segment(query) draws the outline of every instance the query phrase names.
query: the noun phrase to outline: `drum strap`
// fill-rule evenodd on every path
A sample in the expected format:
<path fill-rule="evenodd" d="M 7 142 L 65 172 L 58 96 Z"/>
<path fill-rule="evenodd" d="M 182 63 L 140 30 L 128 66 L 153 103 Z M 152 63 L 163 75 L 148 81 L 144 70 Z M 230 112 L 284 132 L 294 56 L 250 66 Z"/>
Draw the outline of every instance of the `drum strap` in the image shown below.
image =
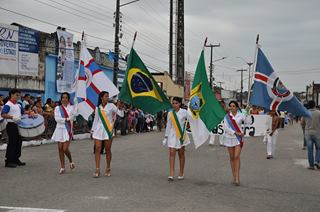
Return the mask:
<path fill-rule="evenodd" d="M 234 131 L 242 133 L 241 132 L 241 131 L 238 125 L 231 115 L 228 113 L 226 117 L 226 119 L 228 123 L 228 124 Z M 241 136 L 236 135 L 237 138 L 240 143 L 240 146 L 242 149 L 243 145 L 243 141 Z"/>
<path fill-rule="evenodd" d="M 72 129 L 72 124 L 70 120 L 65 122 L 65 126 L 69 135 L 69 141 L 71 140 L 73 136 Z M 65 118 L 69 118 L 69 116 L 64 106 L 61 105 L 59 108 L 60 108 L 60 112 L 62 117 Z"/>
<path fill-rule="evenodd" d="M 113 127 L 108 119 L 106 114 L 105 111 L 100 107 L 102 106 L 98 107 L 98 113 L 104 127 L 108 135 L 109 139 L 113 138 L 112 137 L 112 135 Z"/>
<path fill-rule="evenodd" d="M 173 109 L 169 114 L 170 114 L 170 116 L 171 120 L 176 132 L 176 134 L 179 140 L 181 145 L 182 145 L 185 139 L 186 135 L 186 122 L 185 124 L 183 129 L 182 129 L 176 113 Z"/>

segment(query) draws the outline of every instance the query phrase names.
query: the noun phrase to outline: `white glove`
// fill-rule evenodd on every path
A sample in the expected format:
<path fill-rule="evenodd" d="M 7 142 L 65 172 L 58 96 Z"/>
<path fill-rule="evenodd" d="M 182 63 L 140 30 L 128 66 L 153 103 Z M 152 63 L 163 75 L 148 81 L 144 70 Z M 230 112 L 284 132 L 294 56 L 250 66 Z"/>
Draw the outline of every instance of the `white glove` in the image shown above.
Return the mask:
<path fill-rule="evenodd" d="M 162 145 L 165 146 L 166 146 L 167 142 L 167 138 L 164 138 L 162 142 Z"/>
<path fill-rule="evenodd" d="M 15 115 L 12 119 L 15 123 L 21 121 L 21 117 L 15 117 Z"/>

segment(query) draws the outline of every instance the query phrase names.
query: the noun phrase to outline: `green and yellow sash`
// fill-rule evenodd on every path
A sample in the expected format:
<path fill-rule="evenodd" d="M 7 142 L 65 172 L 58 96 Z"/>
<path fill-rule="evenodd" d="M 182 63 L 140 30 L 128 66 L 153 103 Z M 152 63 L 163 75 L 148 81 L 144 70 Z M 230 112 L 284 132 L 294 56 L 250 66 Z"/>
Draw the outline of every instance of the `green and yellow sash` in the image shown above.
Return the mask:
<path fill-rule="evenodd" d="M 186 123 L 185 121 L 184 128 L 182 129 L 176 113 L 173 109 L 169 114 L 176 132 L 176 134 L 179 140 L 181 145 L 184 143 L 186 136 Z"/>
<path fill-rule="evenodd" d="M 111 139 L 113 134 L 112 131 L 113 131 L 113 127 L 108 119 L 106 114 L 104 110 L 103 111 L 103 107 L 101 110 L 101 106 L 99 107 L 98 108 L 98 113 L 104 127 L 109 137 L 109 139 Z"/>

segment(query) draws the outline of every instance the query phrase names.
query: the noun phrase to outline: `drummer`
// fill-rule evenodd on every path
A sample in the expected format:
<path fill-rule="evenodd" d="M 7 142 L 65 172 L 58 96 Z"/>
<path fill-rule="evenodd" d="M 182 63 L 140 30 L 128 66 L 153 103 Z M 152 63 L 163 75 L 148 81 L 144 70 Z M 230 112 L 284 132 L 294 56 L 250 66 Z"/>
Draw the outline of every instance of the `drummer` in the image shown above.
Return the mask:
<path fill-rule="evenodd" d="M 58 173 L 60 174 L 64 174 L 65 172 L 65 154 L 69 160 L 70 164 L 70 168 L 72 171 L 75 167 L 75 165 L 72 159 L 71 153 L 69 149 L 70 141 L 72 140 L 73 132 L 72 128 L 73 126 L 74 112 L 73 105 L 72 107 L 69 103 L 70 101 L 70 97 L 69 93 L 65 92 L 61 94 L 61 106 L 59 106 L 55 107 L 54 116 L 57 123 L 55 130 L 51 139 L 57 142 L 58 142 L 58 146 L 59 156 L 61 167 Z"/>
<path fill-rule="evenodd" d="M 19 134 L 17 123 L 21 120 L 21 115 L 23 114 L 23 110 L 20 104 L 17 103 L 20 97 L 21 92 L 17 89 L 12 89 L 9 93 L 10 98 L 8 102 L 5 104 L 1 112 L 1 116 L 5 119 L 7 120 L 7 124 L 6 129 L 8 136 L 8 143 L 6 151 L 6 156 L 5 167 L 11 168 L 15 168 L 18 166 L 23 166 L 27 164 L 25 162 L 21 162 L 19 159 L 21 155 L 21 150 L 22 142 L 21 137 Z"/>

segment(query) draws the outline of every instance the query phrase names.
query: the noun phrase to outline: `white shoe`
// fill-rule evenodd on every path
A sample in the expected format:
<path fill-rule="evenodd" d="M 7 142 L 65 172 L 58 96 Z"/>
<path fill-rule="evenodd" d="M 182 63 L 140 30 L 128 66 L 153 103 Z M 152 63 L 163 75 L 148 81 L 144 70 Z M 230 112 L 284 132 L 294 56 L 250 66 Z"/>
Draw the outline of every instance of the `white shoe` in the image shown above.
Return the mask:
<path fill-rule="evenodd" d="M 178 176 L 177 180 L 178 179 L 179 180 L 183 180 L 184 178 L 184 176 Z"/>
<path fill-rule="evenodd" d="M 173 176 L 168 176 L 168 180 L 170 181 L 174 181 L 174 180 Z"/>

